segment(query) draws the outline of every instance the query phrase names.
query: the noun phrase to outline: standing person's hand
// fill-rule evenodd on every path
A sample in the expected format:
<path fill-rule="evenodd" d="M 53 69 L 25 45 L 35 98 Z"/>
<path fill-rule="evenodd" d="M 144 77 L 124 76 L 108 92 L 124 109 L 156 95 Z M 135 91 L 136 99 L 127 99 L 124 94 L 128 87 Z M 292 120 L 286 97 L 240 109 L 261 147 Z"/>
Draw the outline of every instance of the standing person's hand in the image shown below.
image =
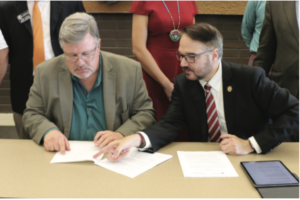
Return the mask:
<path fill-rule="evenodd" d="M 174 89 L 174 84 L 173 83 L 169 81 L 168 84 L 164 85 L 163 88 L 166 95 L 169 100 L 170 102 L 171 100 L 172 93 Z"/>

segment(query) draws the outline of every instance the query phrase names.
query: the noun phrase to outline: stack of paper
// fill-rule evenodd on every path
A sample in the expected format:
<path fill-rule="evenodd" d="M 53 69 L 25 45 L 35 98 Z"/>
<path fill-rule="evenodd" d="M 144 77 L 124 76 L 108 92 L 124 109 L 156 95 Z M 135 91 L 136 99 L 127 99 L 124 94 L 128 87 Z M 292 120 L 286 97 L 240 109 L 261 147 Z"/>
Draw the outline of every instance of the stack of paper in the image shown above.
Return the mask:
<path fill-rule="evenodd" d="M 71 151 L 66 151 L 66 155 L 62 155 L 58 151 L 50 163 L 74 162 L 91 160 L 97 165 L 105 168 L 120 174 L 133 178 L 146 171 L 167 160 L 173 156 L 159 153 L 149 154 L 151 153 L 139 152 L 136 148 L 132 148 L 130 152 L 127 156 L 116 162 L 112 162 L 107 159 L 101 160 L 103 155 L 99 156 L 97 159 L 93 159 L 93 155 L 94 155 L 100 151 L 100 147 L 95 147 L 94 143 L 89 141 L 85 142 L 86 141 L 69 141 L 70 145 Z"/>

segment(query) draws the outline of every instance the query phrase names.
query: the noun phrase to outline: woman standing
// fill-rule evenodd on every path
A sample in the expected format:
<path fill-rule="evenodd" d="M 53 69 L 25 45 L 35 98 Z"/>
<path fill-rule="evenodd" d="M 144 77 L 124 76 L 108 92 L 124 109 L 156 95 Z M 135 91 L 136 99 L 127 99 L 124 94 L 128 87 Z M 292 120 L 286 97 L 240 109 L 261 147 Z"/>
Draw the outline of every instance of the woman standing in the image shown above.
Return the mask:
<path fill-rule="evenodd" d="M 195 15 L 199 12 L 194 1 L 133 1 L 130 11 L 133 13 L 132 38 L 133 52 L 139 62 L 141 62 L 143 69 L 143 75 L 148 91 L 149 95 L 152 99 L 156 115 L 157 122 L 166 112 L 171 100 L 172 92 L 174 88 L 173 84 L 173 80 L 175 76 L 183 72 L 182 68 L 180 67 L 180 63 L 176 58 L 174 53 L 178 51 L 180 35 L 180 29 L 186 26 L 192 25 L 195 21 Z"/>

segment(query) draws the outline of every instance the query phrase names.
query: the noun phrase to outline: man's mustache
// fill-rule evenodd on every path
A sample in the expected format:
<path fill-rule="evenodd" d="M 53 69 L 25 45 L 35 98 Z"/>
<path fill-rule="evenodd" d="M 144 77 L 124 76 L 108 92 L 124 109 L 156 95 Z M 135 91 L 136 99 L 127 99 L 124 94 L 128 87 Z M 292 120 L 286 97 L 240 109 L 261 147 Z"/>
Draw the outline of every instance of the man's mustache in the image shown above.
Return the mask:
<path fill-rule="evenodd" d="M 190 70 L 194 72 L 192 69 L 186 66 L 184 67 L 182 67 L 184 71 L 186 70 Z"/>
<path fill-rule="evenodd" d="M 85 66 L 75 66 L 74 70 L 81 69 L 88 69 L 89 71 L 89 67 Z"/>

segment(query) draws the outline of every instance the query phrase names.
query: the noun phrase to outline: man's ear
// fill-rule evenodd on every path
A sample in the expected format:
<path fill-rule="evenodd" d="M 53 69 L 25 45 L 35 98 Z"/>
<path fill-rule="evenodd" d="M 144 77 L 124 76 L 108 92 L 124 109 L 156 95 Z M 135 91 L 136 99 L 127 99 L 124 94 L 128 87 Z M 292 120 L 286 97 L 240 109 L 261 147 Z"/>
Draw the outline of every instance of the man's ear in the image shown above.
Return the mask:
<path fill-rule="evenodd" d="M 101 39 L 99 37 L 99 43 L 98 47 L 100 50 L 101 44 Z"/>
<path fill-rule="evenodd" d="M 213 61 L 214 61 L 218 60 L 218 56 L 219 52 L 218 48 L 216 48 L 212 50 L 212 55 Z"/>

